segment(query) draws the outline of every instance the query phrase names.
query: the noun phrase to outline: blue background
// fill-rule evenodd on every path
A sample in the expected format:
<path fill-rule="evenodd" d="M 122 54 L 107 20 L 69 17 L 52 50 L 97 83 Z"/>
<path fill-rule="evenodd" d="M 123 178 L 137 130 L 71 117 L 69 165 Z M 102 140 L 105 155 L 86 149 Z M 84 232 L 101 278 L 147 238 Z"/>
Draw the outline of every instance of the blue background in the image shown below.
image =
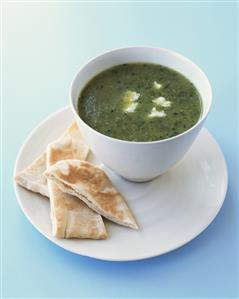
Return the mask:
<path fill-rule="evenodd" d="M 178 2 L 168 3 L 34 3 L 4 3 L 3 7 L 3 135 L 4 140 L 3 153 L 4 157 L 3 172 L 3 297 L 59 298 L 84 297 L 114 297 L 142 298 L 150 297 L 167 298 L 234 298 L 238 296 L 237 280 L 238 276 L 238 156 L 238 136 L 237 69 L 237 3 L 182 3 Z M 207 74 L 213 87 L 214 103 L 206 125 L 219 143 L 227 160 L 229 172 L 229 188 L 224 205 L 218 216 L 205 232 L 183 248 L 163 256 L 138 262 L 118 263 L 99 261 L 69 253 L 51 243 L 37 232 L 29 223 L 18 206 L 12 186 L 12 174 L 16 155 L 27 134 L 45 117 L 68 103 L 68 89 L 73 76 L 80 66 L 89 59 L 105 50 L 131 45 L 149 45 L 169 48 L 179 52 L 196 62 Z"/>

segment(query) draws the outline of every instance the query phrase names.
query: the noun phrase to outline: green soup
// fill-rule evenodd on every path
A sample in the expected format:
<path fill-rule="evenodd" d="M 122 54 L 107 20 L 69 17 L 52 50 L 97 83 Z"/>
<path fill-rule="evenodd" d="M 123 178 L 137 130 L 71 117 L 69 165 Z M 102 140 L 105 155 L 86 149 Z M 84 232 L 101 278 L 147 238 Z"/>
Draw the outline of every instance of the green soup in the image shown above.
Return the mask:
<path fill-rule="evenodd" d="M 177 135 L 191 128 L 198 120 L 200 116 L 202 108 L 200 95 L 195 87 L 189 80 L 179 73 L 169 68 L 160 65 L 144 63 L 132 63 L 115 66 L 100 73 L 90 80 L 84 88 L 79 96 L 78 103 L 78 112 L 80 116 L 89 126 L 106 135 L 119 139 L 133 141 L 152 141 L 164 139 Z"/>

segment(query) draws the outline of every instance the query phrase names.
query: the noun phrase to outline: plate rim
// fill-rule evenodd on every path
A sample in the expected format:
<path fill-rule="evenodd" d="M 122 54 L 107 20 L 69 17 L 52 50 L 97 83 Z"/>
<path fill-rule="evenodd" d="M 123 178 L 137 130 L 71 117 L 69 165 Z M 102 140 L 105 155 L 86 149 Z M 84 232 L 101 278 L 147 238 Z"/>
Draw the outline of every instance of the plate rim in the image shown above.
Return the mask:
<path fill-rule="evenodd" d="M 203 127 L 201 131 L 205 130 L 205 131 L 212 140 L 213 141 L 219 155 L 220 155 L 220 159 L 223 165 L 224 187 L 222 194 L 222 199 L 220 205 L 210 221 L 205 225 L 192 237 L 185 242 L 182 243 L 172 249 L 169 249 L 157 254 L 152 254 L 150 255 L 146 254 L 139 257 L 131 258 L 113 258 L 97 257 L 92 255 L 88 255 L 84 253 L 80 253 L 73 249 L 70 249 L 63 244 L 59 244 L 56 239 L 52 236 L 48 236 L 45 232 L 41 231 L 30 217 L 24 207 L 20 199 L 19 193 L 17 189 L 19 187 L 15 182 L 14 178 L 17 172 L 17 167 L 18 165 L 25 147 L 29 141 L 41 126 L 52 118 L 65 111 L 70 110 L 70 106 L 67 105 L 50 114 L 36 125 L 30 132 L 24 140 L 17 154 L 13 170 L 13 182 L 15 194 L 18 203 L 23 213 L 28 220 L 37 231 L 46 238 L 53 243 L 59 247 L 69 252 L 82 256 L 105 261 L 120 262 L 137 261 L 142 260 L 149 259 L 163 255 L 176 250 L 186 245 L 190 242 L 195 239 L 209 227 L 215 219 L 220 211 L 222 207 L 225 200 L 228 188 L 228 170 L 225 158 L 223 153 L 218 143 L 211 133 L 204 127 Z"/>

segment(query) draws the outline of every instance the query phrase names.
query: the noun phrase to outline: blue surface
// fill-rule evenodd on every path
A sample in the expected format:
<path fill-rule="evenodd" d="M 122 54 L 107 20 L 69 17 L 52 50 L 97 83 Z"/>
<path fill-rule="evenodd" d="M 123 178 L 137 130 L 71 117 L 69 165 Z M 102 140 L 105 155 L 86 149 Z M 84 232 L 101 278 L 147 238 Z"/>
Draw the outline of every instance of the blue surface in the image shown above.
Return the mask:
<path fill-rule="evenodd" d="M 238 276 L 238 136 L 237 71 L 236 67 L 237 55 L 237 3 L 175 3 L 68 3 L 35 3 L 31 4 L 3 3 L 3 60 L 4 132 L 3 233 L 3 297 L 8 298 L 62 298 L 111 297 L 144 298 L 148 297 L 167 298 L 238 298 L 237 280 Z M 44 118 L 59 108 L 67 104 L 69 84 L 78 68 L 90 58 L 110 48 L 143 44 L 170 48 L 179 52 L 196 62 L 206 73 L 211 81 L 214 95 L 214 102 L 206 126 L 218 141 L 225 155 L 229 172 L 229 188 L 225 202 L 219 215 L 206 231 L 183 248 L 163 256 L 144 261 L 123 263 L 103 262 L 69 253 L 51 243 L 37 232 L 24 216 L 17 203 L 12 184 L 12 172 L 17 153 L 27 134 Z"/>

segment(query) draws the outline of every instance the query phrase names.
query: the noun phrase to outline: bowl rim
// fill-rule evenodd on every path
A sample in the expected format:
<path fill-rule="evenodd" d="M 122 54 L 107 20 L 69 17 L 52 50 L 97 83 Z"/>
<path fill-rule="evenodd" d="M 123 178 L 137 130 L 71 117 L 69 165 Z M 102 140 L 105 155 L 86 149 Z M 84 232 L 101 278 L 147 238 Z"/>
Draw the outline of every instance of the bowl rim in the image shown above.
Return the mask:
<path fill-rule="evenodd" d="M 138 46 L 132 46 L 116 48 L 111 49 L 103 52 L 95 56 L 87 61 L 76 73 L 70 85 L 69 95 L 70 97 L 70 106 L 75 116 L 91 131 L 98 135 L 107 139 L 111 141 L 116 142 L 139 145 L 140 144 L 153 144 L 169 142 L 179 138 L 187 134 L 192 131 L 197 127 L 204 122 L 207 117 L 212 105 L 212 88 L 210 82 L 208 78 L 201 68 L 195 63 L 188 58 L 181 54 L 173 50 L 165 48 L 150 46 L 145 46 L 142 45 Z M 113 52 L 116 52 L 124 50 L 128 50 L 129 49 L 133 49 L 137 50 L 138 49 L 157 50 L 164 51 L 188 63 L 199 72 L 204 79 L 208 86 L 209 97 L 208 98 L 209 104 L 206 110 L 198 120 L 192 127 L 181 133 L 171 137 L 163 139 L 151 141 L 132 141 L 115 138 L 104 134 L 96 130 L 88 125 L 79 115 L 75 108 L 74 102 L 72 94 L 73 89 L 76 83 L 76 80 L 80 72 L 88 66 L 88 64 L 92 63 L 96 60 L 102 56 L 105 56 Z"/>

